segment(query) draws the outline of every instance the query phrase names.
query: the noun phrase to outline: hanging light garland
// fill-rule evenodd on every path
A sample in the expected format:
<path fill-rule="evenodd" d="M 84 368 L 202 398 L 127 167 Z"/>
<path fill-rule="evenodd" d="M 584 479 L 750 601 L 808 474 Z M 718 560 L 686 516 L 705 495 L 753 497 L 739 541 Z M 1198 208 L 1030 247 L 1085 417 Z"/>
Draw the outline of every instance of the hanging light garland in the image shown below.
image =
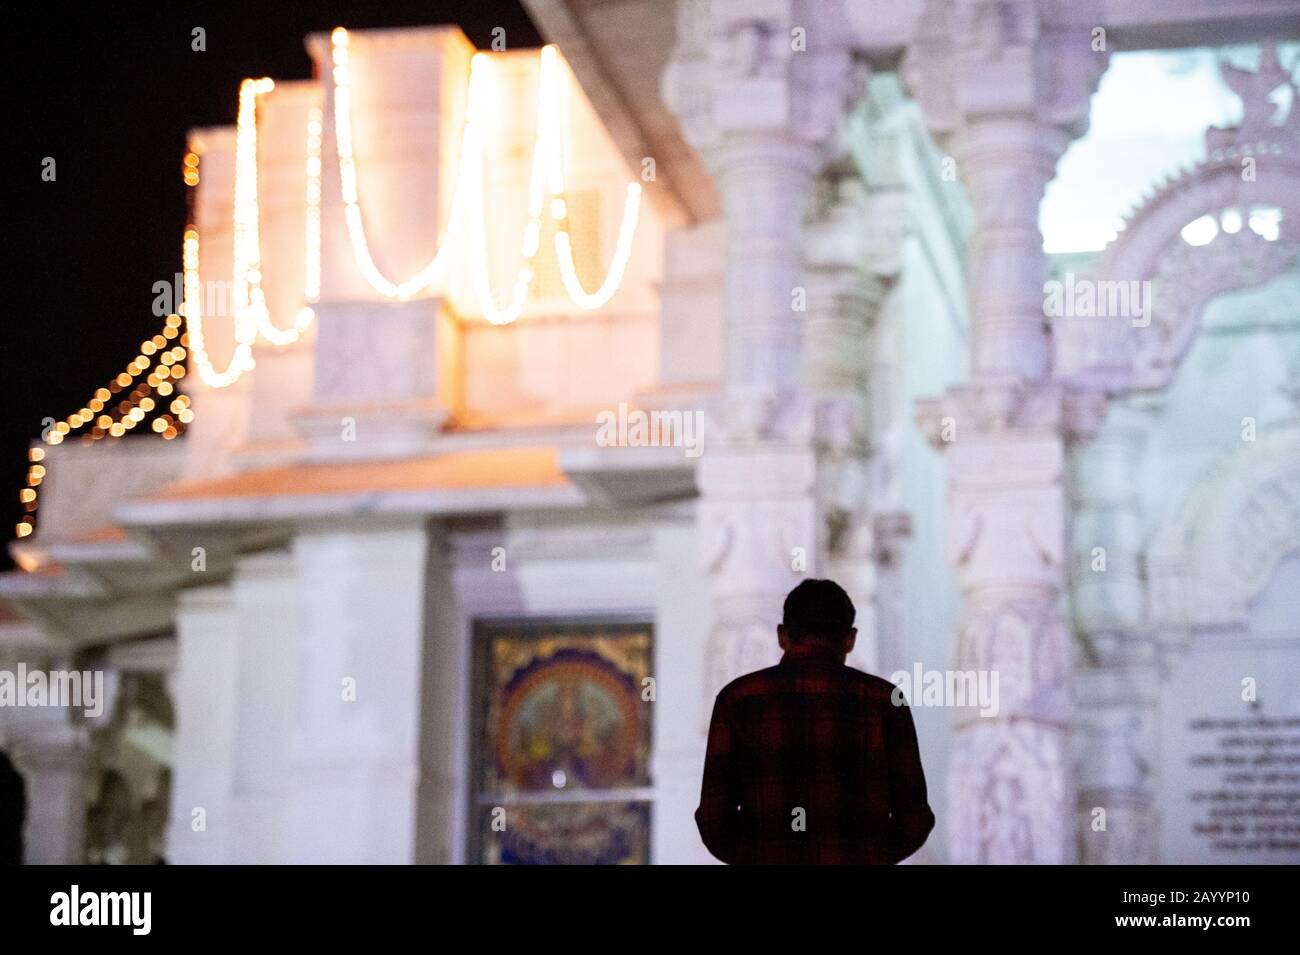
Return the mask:
<path fill-rule="evenodd" d="M 28 450 L 29 465 L 25 486 L 18 494 L 25 513 L 16 525 L 15 532 L 18 539 L 27 538 L 34 530 L 35 515 L 38 505 L 38 488 L 42 481 L 46 472 L 45 466 L 41 463 L 45 456 L 45 450 L 39 447 L 33 447 Z"/>
<path fill-rule="evenodd" d="M 521 243 L 521 262 L 506 306 L 496 305 L 489 274 L 483 170 L 487 139 L 481 123 L 489 112 L 486 99 L 490 56 L 479 52 L 472 58 L 458 168 L 452 191 L 451 208 L 432 259 L 412 277 L 398 284 L 381 273 L 370 250 L 360 203 L 351 118 L 351 75 L 348 31 L 340 26 L 331 33 L 336 153 L 349 242 L 362 276 L 382 297 L 405 301 L 424 291 L 442 291 L 454 240 L 467 226 L 474 254 L 471 271 L 475 296 L 486 319 L 497 325 L 516 320 L 528 300 L 540 246 L 541 222 L 549 197 L 552 216 L 558 223 L 554 247 L 562 283 L 575 305 L 588 311 L 603 306 L 617 290 L 625 272 L 638 219 L 641 187 L 629 182 L 615 251 L 605 280 L 595 293 L 584 290 L 578 277 L 568 227 L 562 167 L 561 106 L 562 81 L 557 49 L 549 44 L 541 52 L 534 153 L 529 184 L 528 215 Z M 193 342 L 194 362 L 204 383 L 217 388 L 229 386 L 254 366 L 253 347 L 259 336 L 278 346 L 296 341 L 314 319 L 320 288 L 321 120 L 317 109 L 308 118 L 304 305 L 291 328 L 281 330 L 271 322 L 263 290 L 260 256 L 256 110 L 257 96 L 274 88 L 273 80 L 266 78 L 241 83 L 236 142 L 235 209 L 235 349 L 226 371 L 218 371 L 211 362 L 203 335 L 198 230 L 192 223 L 184 240 L 185 300 L 182 309 Z"/>
<path fill-rule="evenodd" d="M 543 80 L 548 77 L 547 67 L 549 62 L 549 80 L 553 87 L 547 98 L 553 102 L 547 116 L 554 127 L 547 136 L 551 156 L 550 190 L 556 197 L 552 202 L 552 215 L 558 224 L 554 238 L 555 252 L 562 282 L 573 303 L 584 310 L 595 310 L 606 304 L 620 286 L 631 255 L 633 241 L 638 221 L 642 189 L 639 183 L 631 182 L 627 185 L 622 217 L 614 252 L 605 279 L 596 291 L 589 293 L 583 288 L 577 273 L 568 225 L 563 172 L 562 138 L 560 134 L 560 108 L 563 85 L 559 81 L 556 47 L 548 45 L 542 49 Z"/>
<path fill-rule="evenodd" d="M 57 445 L 82 427 L 95 423 L 86 436 L 94 441 L 107 436 L 119 436 L 132 428 L 148 413 L 155 409 L 154 394 L 165 398 L 173 393 L 176 384 L 187 372 L 182 360 L 186 358 L 188 337 L 179 331 L 180 319 L 175 315 L 169 315 L 161 332 L 141 344 L 139 354 L 104 387 L 99 388 L 82 408 L 47 428 L 43 440 L 49 445 Z M 124 392 L 129 388 L 125 398 L 112 405 L 113 396 Z M 152 366 L 153 370 L 143 382 L 137 379 Z M 179 342 L 169 347 L 169 342 L 178 338 Z"/>
<path fill-rule="evenodd" d="M 233 305 L 236 327 L 253 325 L 259 334 L 265 331 L 275 332 L 269 321 L 269 314 L 261 284 L 260 224 L 258 195 L 256 97 L 274 88 L 274 82 L 268 78 L 257 80 L 245 79 L 241 84 L 237 118 L 235 191 L 233 213 L 234 250 L 233 261 L 234 298 Z"/>
<path fill-rule="evenodd" d="M 458 175 L 446 231 L 439 238 L 434 255 L 429 262 L 412 277 L 398 284 L 385 277 L 375 263 L 369 247 L 359 200 L 351 121 L 351 88 L 349 58 L 349 35 L 345 28 L 339 27 L 331 32 L 334 99 L 335 139 L 346 225 L 354 257 L 366 281 L 380 294 L 389 299 L 405 300 L 440 283 L 445 272 L 450 244 L 446 238 L 458 219 L 458 195 L 461 179 Z"/>
<path fill-rule="evenodd" d="M 42 439 L 49 445 L 58 445 L 87 425 L 94 425 L 81 437 L 88 441 L 122 437 L 155 412 L 160 412 L 152 423 L 153 430 L 169 440 L 179 437 L 193 417 L 188 396 L 178 394 L 171 402 L 168 411 L 162 411 L 158 398 L 168 398 L 187 371 L 183 361 L 187 356 L 187 335 L 179 331 L 180 317 L 170 314 L 161 332 L 141 344 L 140 352 L 124 370 L 95 392 L 82 408 L 47 428 Z M 32 447 L 28 451 L 29 465 L 25 487 L 18 493 L 24 512 L 15 529 L 17 538 L 22 539 L 34 533 L 40 485 L 47 473 L 44 448 Z M 143 381 L 139 379 L 152 365 L 153 369 Z M 124 393 L 125 397 L 113 404 L 114 396 Z"/>
<path fill-rule="evenodd" d="M 510 301 L 502 309 L 496 305 L 488 267 L 484 174 L 486 135 L 481 127 L 482 119 L 487 114 L 485 74 L 492 67 L 489 57 L 480 53 L 472 58 L 463 146 L 469 157 L 457 186 L 463 183 L 471 196 L 477 214 L 469 218 L 474 251 L 473 274 L 475 294 L 485 318 L 494 324 L 507 324 L 517 318 L 527 300 L 534 275 L 534 262 L 540 246 L 541 224 L 547 190 L 548 165 L 551 157 L 549 135 L 552 129 L 550 114 L 554 107 L 548 65 L 553 66 L 553 58 L 543 57 L 538 89 L 538 124 L 529 183 L 528 214 L 521 244 L 522 263 L 512 287 Z"/>
<path fill-rule="evenodd" d="M 152 430 L 168 441 L 179 437 L 194 417 L 188 396 L 174 392 L 187 373 L 183 360 L 189 357 L 189 333 L 181 331 L 182 319 L 178 314 L 169 314 L 160 332 L 141 343 L 138 355 L 104 386 L 96 390 L 84 406 L 46 429 L 42 439 L 49 445 L 58 445 L 86 425 L 94 425 L 82 437 L 89 441 L 123 437 L 153 412 L 158 412 L 151 424 Z M 29 465 L 25 487 L 18 494 L 25 513 L 15 528 L 17 539 L 26 538 L 34 532 L 40 485 L 46 475 L 45 449 L 31 446 L 28 453 Z M 190 191 L 199 183 L 199 155 L 192 150 L 186 153 L 183 162 L 183 179 Z M 159 399 L 166 399 L 174 395 L 165 411 Z M 124 393 L 125 397 L 113 404 L 114 396 Z M 142 382 L 139 377 L 147 371 L 148 375 Z"/>
<path fill-rule="evenodd" d="M 322 163 L 321 154 L 323 131 L 323 116 L 320 106 L 313 106 L 308 110 L 305 179 L 306 185 L 305 198 L 306 210 L 304 244 L 305 248 L 304 283 L 304 298 L 306 302 L 299 314 L 297 325 L 303 331 L 314 320 L 315 314 L 313 306 L 319 301 L 321 274 L 321 237 Z"/>
<path fill-rule="evenodd" d="M 143 343 L 137 358 L 80 408 L 48 430 L 43 440 L 54 446 L 93 421 L 87 440 L 125 436 L 155 411 L 150 430 L 171 441 L 195 418 L 188 396 L 179 393 L 161 409 L 187 371 L 181 360 L 189 358 L 206 386 L 228 387 L 254 367 L 253 347 L 259 336 L 278 347 L 296 342 L 314 320 L 321 280 L 322 112 L 318 106 L 307 111 L 303 305 L 291 326 L 282 330 L 272 322 L 262 284 L 259 193 L 257 171 L 257 97 L 275 88 L 271 78 L 242 81 L 237 119 L 234 219 L 234 352 L 224 372 L 216 369 L 207 350 L 203 326 L 199 233 L 192 212 L 182 242 L 183 298 L 177 314 L 168 315 L 160 333 Z M 604 281 L 594 293 L 584 290 L 577 272 L 567 218 L 562 147 L 562 72 L 555 45 L 541 49 L 534 148 L 519 268 L 506 306 L 498 306 L 492 291 L 488 259 L 484 177 L 489 55 L 477 52 L 472 58 L 460 152 L 449 214 L 431 261 L 404 282 L 392 282 L 376 266 L 365 232 L 358 188 L 351 118 L 351 86 L 348 31 L 340 26 L 332 32 L 335 138 L 347 230 L 354 257 L 365 280 L 386 299 L 407 300 L 424 291 L 443 291 L 450 253 L 462 231 L 468 229 L 473 255 L 472 274 L 475 296 L 486 319 L 495 324 L 513 323 L 528 300 L 540 248 L 541 222 L 548 203 L 555 225 L 554 248 L 562 284 L 575 305 L 587 311 L 603 307 L 618 289 L 625 274 L 638 221 L 642 187 L 629 182 L 614 252 Z M 15 528 L 19 540 L 33 534 L 39 487 L 46 473 L 44 449 L 31 447 L 26 486 L 18 494 L 25 513 Z M 200 182 L 200 154 L 192 147 L 183 160 L 183 182 L 192 189 Z M 132 387 L 126 397 L 110 407 L 113 396 Z M 143 383 L 137 378 L 154 366 Z"/>
<path fill-rule="evenodd" d="M 257 97 L 275 88 L 272 79 L 245 79 L 241 84 L 236 130 L 233 297 L 235 349 L 225 371 L 217 371 L 208 353 L 203 328 L 198 230 L 192 219 L 183 240 L 184 300 L 181 310 L 194 343 L 195 364 L 204 383 L 215 388 L 227 387 L 256 365 L 252 349 L 259 335 L 277 347 L 297 341 L 315 319 L 314 304 L 319 300 L 321 233 L 321 145 L 323 130 L 321 109 L 314 107 L 309 110 L 306 124 L 304 270 L 304 302 L 291 327 L 282 330 L 271 321 L 263 286 L 260 243 L 260 210 L 257 165 Z"/>
<path fill-rule="evenodd" d="M 472 59 L 461 137 L 461 158 L 452 192 L 451 211 L 431 261 L 415 275 L 399 285 L 383 275 L 375 264 L 366 235 L 358 188 L 351 115 L 351 79 L 348 31 L 340 26 L 331 33 L 334 93 L 335 138 L 345 219 L 355 260 L 365 280 L 383 297 L 404 301 L 423 291 L 441 291 L 449 253 L 462 229 L 467 228 L 474 259 L 471 266 L 475 296 L 486 319 L 497 325 L 515 321 L 526 303 L 535 273 L 534 263 L 540 246 L 541 222 L 548 198 L 556 222 L 555 251 L 561 278 L 567 293 L 577 306 L 588 311 L 603 306 L 618 289 L 626 269 L 638 220 L 642 190 L 638 183 L 629 183 L 615 249 L 605 280 L 595 292 L 587 293 L 578 278 L 568 226 L 562 167 L 561 105 L 563 84 L 557 47 L 549 44 L 541 49 L 536 128 L 526 223 L 521 244 L 522 264 L 517 272 L 508 304 L 498 307 L 491 290 L 485 222 L 483 168 L 487 139 L 482 124 L 490 111 L 486 97 L 491 55 L 477 52 Z"/>
<path fill-rule="evenodd" d="M 305 176 L 304 289 L 304 304 L 297 314 L 292 327 L 282 330 L 272 323 L 261 286 L 262 274 L 260 261 L 259 216 L 256 158 L 256 123 L 254 114 L 243 137 L 247 156 L 238 159 L 236 182 L 243 180 L 251 192 L 248 215 L 247 262 L 236 265 L 236 302 L 241 271 L 253 297 L 252 305 L 257 321 L 258 333 L 275 347 L 295 343 L 315 319 L 314 305 L 318 302 L 320 289 L 321 214 L 321 167 L 322 115 L 319 107 L 311 107 L 307 119 Z M 270 79 L 262 81 L 270 85 L 256 91 L 254 95 L 274 87 Z M 237 132 L 237 153 L 241 141 Z"/>
<path fill-rule="evenodd" d="M 254 261 L 260 256 L 256 225 L 258 221 L 256 182 L 256 94 L 265 88 L 260 81 L 246 79 L 241 83 L 237 121 L 235 194 L 234 205 L 234 326 L 235 348 L 225 371 L 217 371 L 209 355 L 203 327 L 202 284 L 200 273 L 200 239 L 193 213 L 183 236 L 182 254 L 183 272 L 183 300 L 178 313 L 185 318 L 190 337 L 195 365 L 203 382 L 213 388 L 225 387 L 233 383 L 254 366 L 252 348 L 258 332 L 258 317 L 250 307 L 250 255 Z M 249 219 L 253 224 L 250 249 Z M 265 308 L 264 296 L 260 296 L 261 304 Z M 255 287 L 260 294 L 260 280 Z M 249 174 L 253 177 L 250 191 Z"/>

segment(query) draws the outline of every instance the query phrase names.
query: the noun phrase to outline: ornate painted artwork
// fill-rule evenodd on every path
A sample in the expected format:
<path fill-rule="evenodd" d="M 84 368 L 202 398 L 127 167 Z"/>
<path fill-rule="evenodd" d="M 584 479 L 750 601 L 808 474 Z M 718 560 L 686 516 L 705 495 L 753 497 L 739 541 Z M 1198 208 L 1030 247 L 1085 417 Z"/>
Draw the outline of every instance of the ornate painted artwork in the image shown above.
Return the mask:
<path fill-rule="evenodd" d="M 504 807 L 504 826 L 492 827 L 493 807 L 480 807 L 480 831 L 485 835 L 481 861 L 491 864 L 646 864 L 648 860 L 650 813 L 649 802 L 557 803 Z"/>
<path fill-rule="evenodd" d="M 644 695 L 653 646 L 649 625 L 525 624 L 479 626 L 476 646 L 478 686 L 476 720 L 476 833 L 479 861 L 514 863 L 635 863 L 647 861 L 649 838 L 648 772 L 650 709 Z"/>

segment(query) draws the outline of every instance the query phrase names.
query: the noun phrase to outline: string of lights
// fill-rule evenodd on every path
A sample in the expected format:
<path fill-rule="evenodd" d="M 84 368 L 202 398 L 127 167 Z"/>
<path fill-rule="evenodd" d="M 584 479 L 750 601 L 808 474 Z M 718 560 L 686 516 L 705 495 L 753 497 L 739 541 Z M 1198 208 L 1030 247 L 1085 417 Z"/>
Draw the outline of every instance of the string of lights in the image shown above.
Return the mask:
<path fill-rule="evenodd" d="M 139 352 L 124 369 L 96 391 L 83 407 L 45 429 L 41 439 L 47 444 L 56 446 L 88 424 L 94 424 L 82 437 L 89 441 L 123 437 L 153 412 L 158 412 L 151 424 L 152 431 L 168 441 L 179 437 L 194 417 L 189 397 L 175 391 L 187 371 L 183 362 L 189 355 L 189 333 L 181 331 L 182 319 L 178 314 L 168 314 L 159 333 L 141 343 Z M 14 529 L 19 540 L 34 533 L 39 501 L 39 487 L 47 473 L 45 449 L 35 446 L 28 449 L 29 465 L 25 486 L 18 494 L 24 513 Z M 199 156 L 191 149 L 183 159 L 183 180 L 191 190 L 199 184 Z M 172 399 L 164 411 L 159 400 Z M 126 395 L 114 404 L 114 395 Z M 142 381 L 138 380 L 147 370 L 149 375 Z M 191 192 L 187 196 L 192 207 Z"/>
<path fill-rule="evenodd" d="M 484 76 L 491 67 L 489 58 L 484 54 L 476 54 L 471 61 L 466 123 L 462 141 L 468 158 L 464 171 L 465 177 L 457 180 L 467 186 L 478 214 L 470 219 L 474 246 L 473 275 L 475 295 L 485 318 L 493 324 L 507 324 L 517 318 L 527 300 L 534 275 L 534 261 L 540 246 L 541 223 L 547 191 L 547 178 L 551 157 L 549 134 L 553 128 L 550 115 L 555 106 L 550 77 L 555 59 L 543 52 L 538 91 L 538 124 L 529 183 L 528 216 L 521 244 L 522 263 L 512 287 L 510 301 L 503 309 L 496 305 L 489 273 L 484 201 L 485 195 L 483 176 L 486 147 L 486 136 L 480 125 L 486 112 L 484 100 L 486 87 Z"/>
<path fill-rule="evenodd" d="M 320 150 L 322 130 L 320 109 L 314 108 L 307 113 L 306 158 L 304 303 L 291 327 L 281 331 L 271 320 L 262 288 L 262 272 L 260 258 L 260 207 L 257 180 L 256 96 L 273 88 L 273 81 L 263 78 L 251 91 L 247 122 L 237 130 L 235 308 L 246 306 L 252 309 L 259 335 L 277 347 L 296 342 L 315 318 L 313 306 L 319 298 L 320 268 Z M 241 236 L 238 218 L 241 208 L 245 219 Z M 241 288 L 246 290 L 247 300 L 241 298 Z"/>
<path fill-rule="evenodd" d="M 254 326 L 259 334 L 268 330 L 273 334 L 264 293 L 261 286 L 260 240 L 257 165 L 257 135 L 256 106 L 257 96 L 274 89 L 274 82 L 267 77 L 257 80 L 245 79 L 241 84 L 237 117 L 235 190 L 233 213 L 234 248 L 233 259 L 233 309 L 237 326 Z"/>
<path fill-rule="evenodd" d="M 233 296 L 235 348 L 226 370 L 218 372 L 209 355 L 204 334 L 199 235 L 193 214 L 183 240 L 184 300 L 181 310 L 193 340 L 194 362 L 204 383 L 217 389 L 232 384 L 256 365 L 252 349 L 259 336 L 277 347 L 295 343 L 312 323 L 320 293 L 322 112 L 318 106 L 309 109 L 306 125 L 304 267 L 304 303 L 290 328 L 281 329 L 272 322 L 263 289 L 260 242 L 260 209 L 257 166 L 257 97 L 275 88 L 272 79 L 243 80 L 236 129 Z M 194 181 L 197 185 L 197 154 L 196 159 Z"/>
<path fill-rule="evenodd" d="M 18 522 L 15 530 L 17 538 L 22 539 L 33 533 L 36 512 L 38 507 L 38 488 L 47 472 L 45 466 L 40 462 L 44 460 L 45 452 L 43 448 L 33 446 L 29 450 L 29 464 L 25 486 L 19 493 L 19 498 L 25 512 Z"/>
<path fill-rule="evenodd" d="M 639 217 L 642 187 L 634 181 L 627 186 L 622 217 L 613 255 L 605 279 L 596 291 L 589 293 L 583 288 L 576 269 L 571 237 L 569 233 L 563 174 L 563 140 L 560 129 L 563 85 L 560 80 L 556 51 L 552 45 L 542 50 L 543 79 L 548 79 L 553 87 L 546 96 L 552 103 L 546 117 L 553 127 L 545 137 L 551 146 L 549 153 L 551 165 L 549 180 L 552 193 L 558 197 L 552 200 L 552 215 L 557 223 L 554 244 L 562 284 L 573 303 L 583 310 L 595 310 L 606 304 L 620 286 L 631 255 L 633 241 Z M 546 68 L 549 61 L 549 75 Z"/>
<path fill-rule="evenodd" d="M 522 263 L 516 274 L 506 306 L 496 305 L 488 265 L 483 168 L 487 139 L 482 123 L 489 113 L 487 81 L 491 55 L 477 52 L 472 59 L 461 139 L 461 158 L 452 192 L 451 211 L 431 261 L 411 278 L 399 284 L 384 276 L 375 264 L 365 229 L 358 189 L 351 114 L 351 73 L 348 31 L 340 26 L 331 33 L 334 94 L 335 138 L 345 219 L 355 260 L 365 280 L 384 298 L 406 300 L 425 290 L 441 291 L 448 259 L 462 229 L 468 229 L 473 258 L 471 269 L 475 296 L 486 319 L 495 324 L 507 324 L 517 319 L 528 299 L 540 243 L 541 221 L 549 197 L 552 216 L 557 222 L 554 244 L 561 279 L 567 294 L 580 309 L 595 310 L 608 302 L 620 285 L 628 263 L 637 224 L 642 191 L 639 183 L 629 183 L 614 253 L 604 281 L 594 293 L 585 291 L 577 274 L 564 194 L 561 111 L 563 85 L 557 48 L 549 44 L 541 50 L 537 105 L 537 118 L 526 222 L 521 243 Z"/>
<path fill-rule="evenodd" d="M 461 179 L 459 175 L 453 193 L 450 213 L 444 233 L 439 239 L 432 259 L 412 277 L 398 284 L 385 277 L 375 263 L 370 250 L 359 200 L 351 121 L 351 97 L 349 35 L 345 28 L 339 26 L 331 33 L 334 98 L 335 140 L 346 225 L 353 254 L 364 278 L 378 293 L 389 299 L 406 300 L 425 290 L 441 283 L 445 273 L 450 245 L 447 240 L 459 217 L 459 195 Z M 460 151 L 464 154 L 464 140 Z"/>
<path fill-rule="evenodd" d="M 306 189 L 304 198 L 306 206 L 305 233 L 304 298 L 306 302 L 299 314 L 296 325 L 300 334 L 314 320 L 315 314 L 313 307 L 319 300 L 321 276 L 321 237 L 322 163 L 321 154 L 323 131 L 323 119 L 321 107 L 315 106 L 309 108 L 307 126 L 307 152 L 305 168 Z"/>
<path fill-rule="evenodd" d="M 177 394 L 163 412 L 159 399 L 170 398 L 187 371 L 183 361 L 187 356 L 187 336 L 179 330 L 179 316 L 169 315 L 160 333 L 141 343 L 139 354 L 121 372 L 93 394 L 83 407 L 45 429 L 42 441 L 51 446 L 60 444 L 88 425 L 93 425 L 82 437 L 88 441 L 123 437 L 154 412 L 159 412 L 152 422 L 153 431 L 170 440 L 178 437 L 193 417 L 188 396 Z M 29 465 L 25 487 L 18 492 L 24 513 L 14 529 L 20 540 L 34 532 L 40 484 L 46 475 L 45 452 L 40 446 L 29 448 Z M 116 395 L 124 395 L 119 401 L 113 402 Z M 147 370 L 149 375 L 143 380 L 139 379 Z"/>
<path fill-rule="evenodd" d="M 188 358 L 208 387 L 227 388 L 255 366 L 253 348 L 259 337 L 278 347 L 296 342 L 314 320 L 320 293 L 323 116 L 319 106 L 307 112 L 303 305 L 289 328 L 279 328 L 271 319 L 262 282 L 259 188 L 257 170 L 257 97 L 275 88 L 271 78 L 242 81 L 236 122 L 233 283 L 234 350 L 225 371 L 215 369 L 204 337 L 199 234 L 192 205 L 182 244 L 183 290 L 178 313 L 168 315 L 161 332 L 143 343 L 135 359 L 79 409 L 45 430 L 43 441 L 55 446 L 89 424 L 86 440 L 123 437 L 154 413 L 150 429 L 169 441 L 181 435 L 194 416 L 189 397 L 174 391 L 187 370 L 182 361 Z M 424 291 L 442 291 L 452 250 L 467 228 L 473 256 L 471 271 L 475 296 L 486 320 L 498 325 L 514 322 L 529 299 L 547 202 L 555 225 L 554 248 L 562 284 L 575 305 L 587 311 L 607 304 L 623 280 L 639 217 L 641 185 L 629 182 L 614 251 L 605 279 L 594 293 L 585 290 L 577 273 L 567 214 L 563 168 L 563 78 L 556 46 L 546 45 L 540 55 L 536 128 L 520 263 L 507 304 L 498 307 L 492 290 L 485 219 L 486 115 L 491 57 L 481 52 L 472 56 L 464 122 L 450 211 L 431 260 L 407 280 L 396 284 L 381 273 L 369 248 L 360 201 L 351 118 L 351 85 L 348 31 L 340 26 L 331 33 L 335 140 L 349 242 L 362 276 L 378 293 L 389 299 L 407 300 Z M 44 448 L 31 447 L 26 487 L 19 494 L 24 513 L 15 530 L 20 539 L 33 534 L 39 487 L 46 474 Z M 193 143 L 183 160 L 183 181 L 192 191 L 200 182 L 200 153 Z M 114 405 L 112 399 L 130 387 L 130 391 Z"/>

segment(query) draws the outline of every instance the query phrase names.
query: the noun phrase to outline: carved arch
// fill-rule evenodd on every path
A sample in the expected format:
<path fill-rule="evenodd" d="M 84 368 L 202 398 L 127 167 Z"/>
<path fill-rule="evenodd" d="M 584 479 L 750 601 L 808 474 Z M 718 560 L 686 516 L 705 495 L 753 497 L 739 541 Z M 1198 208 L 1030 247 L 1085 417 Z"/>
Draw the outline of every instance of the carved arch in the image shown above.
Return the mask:
<path fill-rule="evenodd" d="M 1278 79 L 1275 51 L 1267 48 L 1263 59 L 1256 84 L 1233 83 L 1250 121 L 1229 129 L 1210 128 L 1206 133 L 1207 159 L 1157 187 L 1127 218 L 1119 235 L 1103 252 L 1094 273 L 1084 278 L 1095 284 L 1097 297 L 1124 294 L 1149 306 L 1140 316 L 1131 308 L 1104 318 L 1058 318 L 1053 325 L 1057 374 L 1076 385 L 1113 394 L 1162 389 L 1169 384 L 1195 338 L 1206 306 L 1221 294 L 1264 284 L 1300 260 L 1300 98 L 1294 95 L 1288 116 L 1278 125 L 1269 125 L 1266 86 Z M 1238 231 L 1220 230 L 1208 244 L 1193 246 L 1182 238 L 1183 228 L 1207 215 L 1219 218 L 1228 209 L 1240 213 Z M 1282 214 L 1276 237 L 1261 237 L 1246 224 L 1252 210 L 1277 209 Z"/>
<path fill-rule="evenodd" d="M 1214 464 L 1189 492 L 1180 509 L 1155 533 L 1147 552 L 1149 619 L 1158 634 L 1167 640 L 1181 640 L 1195 627 L 1228 627 L 1244 625 L 1251 604 L 1269 582 L 1278 563 L 1300 547 L 1300 420 L 1299 416 Z"/>

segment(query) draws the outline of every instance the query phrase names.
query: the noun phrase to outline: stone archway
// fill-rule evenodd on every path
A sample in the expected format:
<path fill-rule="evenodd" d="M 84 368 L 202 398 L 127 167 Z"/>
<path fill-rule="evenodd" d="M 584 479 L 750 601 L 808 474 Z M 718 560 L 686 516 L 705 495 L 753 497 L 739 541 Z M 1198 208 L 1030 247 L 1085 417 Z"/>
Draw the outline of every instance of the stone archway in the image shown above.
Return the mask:
<path fill-rule="evenodd" d="M 1266 591 L 1278 594 L 1277 576 L 1286 561 L 1300 552 L 1300 414 L 1226 456 L 1208 469 L 1185 497 L 1181 507 L 1158 529 L 1147 551 L 1151 631 L 1161 645 L 1162 673 L 1159 731 L 1163 770 L 1153 781 L 1163 815 L 1159 829 L 1162 862 L 1294 863 L 1300 859 L 1300 776 L 1289 761 L 1300 748 L 1300 715 L 1294 690 L 1295 675 L 1300 672 L 1300 625 L 1292 614 L 1281 632 L 1256 632 L 1252 625 L 1253 609 Z"/>
<path fill-rule="evenodd" d="M 1151 628 L 1167 643 L 1184 643 L 1194 628 L 1232 628 L 1244 625 L 1250 606 L 1269 582 L 1278 563 L 1300 545 L 1300 420 L 1298 416 L 1287 426 L 1262 435 L 1256 442 L 1248 443 L 1212 468 L 1191 491 L 1179 512 L 1154 535 L 1146 557 Z"/>
<path fill-rule="evenodd" d="M 1300 261 L 1300 110 L 1293 106 L 1282 124 L 1272 125 L 1263 67 L 1260 81 L 1232 84 L 1243 97 L 1247 121 L 1235 128 L 1206 130 L 1207 159 L 1164 183 L 1129 216 L 1119 237 L 1106 248 L 1089 280 L 1098 283 L 1150 282 L 1154 304 L 1143 321 L 1130 316 L 1054 322 L 1054 350 L 1058 375 L 1071 387 L 1107 397 L 1106 419 L 1092 440 L 1073 449 L 1071 604 L 1085 666 L 1076 672 L 1075 691 L 1081 740 L 1076 766 L 1079 779 L 1078 828 L 1083 861 L 1110 863 L 1158 862 L 1161 802 L 1157 797 L 1162 749 L 1162 674 L 1166 648 L 1189 633 L 1188 615 L 1212 616 L 1209 606 L 1224 600 L 1239 612 L 1262 587 L 1283 543 L 1264 533 L 1243 536 L 1237 522 L 1260 494 L 1283 494 L 1295 501 L 1295 489 L 1281 471 L 1272 485 L 1261 470 L 1266 460 L 1297 462 L 1294 430 L 1271 432 L 1220 469 L 1235 475 L 1216 491 L 1204 485 L 1187 502 L 1181 525 L 1167 527 L 1150 547 L 1144 537 L 1138 471 L 1160 406 L 1200 331 L 1207 305 L 1227 292 L 1259 287 Z M 1216 547 L 1260 551 L 1232 582 L 1215 575 Z M 1207 215 L 1214 220 L 1214 238 L 1196 245 L 1184 237 L 1184 228 Z M 1281 214 L 1275 233 L 1251 227 L 1251 211 L 1272 208 Z M 1293 517 L 1284 535 L 1300 541 Z M 1223 513 L 1212 513 L 1207 495 Z"/>
<path fill-rule="evenodd" d="M 1275 47 L 1264 45 L 1259 72 L 1252 74 L 1224 66 L 1225 78 L 1242 99 L 1245 118 L 1239 126 L 1205 130 L 1206 159 L 1164 181 L 1127 216 L 1117 238 L 1104 249 L 1093 275 L 1086 277 L 1093 283 L 1150 283 L 1155 287 L 1153 307 L 1141 320 L 1119 315 L 1108 320 L 1058 320 L 1053 324 L 1054 352 L 1058 376 L 1083 388 L 1098 389 L 1112 395 L 1138 391 L 1158 391 L 1168 386 L 1200 327 L 1206 304 L 1223 293 L 1259 285 L 1287 270 L 1300 256 L 1300 90 L 1278 67 Z M 1208 215 L 1217 221 L 1212 240 L 1195 246 L 1183 237 L 1185 227 Z M 1274 106 L 1269 94 L 1282 85 L 1291 88 L 1291 107 L 1280 123 L 1271 123 Z M 1273 209 L 1279 216 L 1275 235 L 1252 227 L 1251 213 Z"/>

